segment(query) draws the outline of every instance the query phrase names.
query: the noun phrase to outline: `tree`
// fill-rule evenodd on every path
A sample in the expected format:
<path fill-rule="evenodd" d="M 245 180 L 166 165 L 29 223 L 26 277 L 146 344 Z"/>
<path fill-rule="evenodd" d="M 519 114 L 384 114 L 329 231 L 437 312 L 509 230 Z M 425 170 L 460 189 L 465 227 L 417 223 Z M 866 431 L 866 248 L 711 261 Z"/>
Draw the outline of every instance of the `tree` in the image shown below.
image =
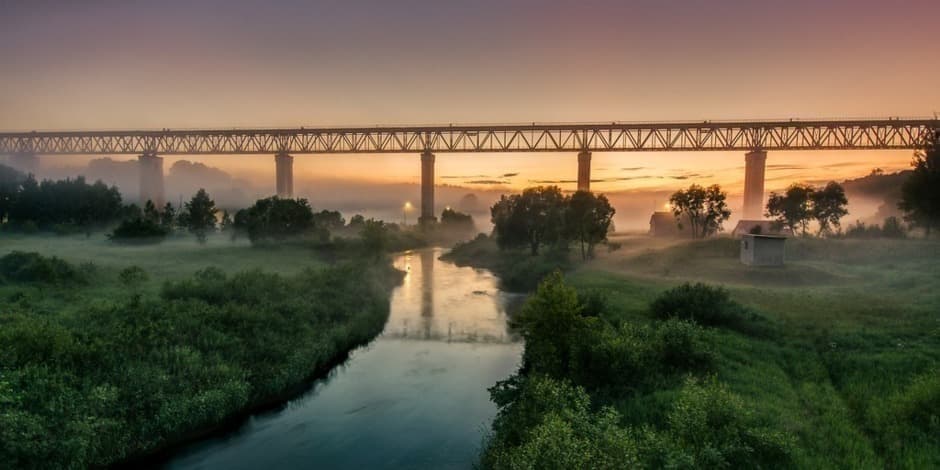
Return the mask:
<path fill-rule="evenodd" d="M 519 195 L 503 196 L 491 209 L 491 219 L 493 223 L 498 245 L 503 249 L 512 247 L 528 245 L 532 255 L 537 255 L 540 245 L 555 243 L 563 238 L 563 218 L 566 200 L 558 186 L 539 186 L 526 189 Z"/>
<path fill-rule="evenodd" d="M 160 213 L 157 210 L 152 200 L 147 200 L 143 212 L 144 218 L 151 222 L 158 223 L 161 221 Z"/>
<path fill-rule="evenodd" d="M 247 234 L 252 243 L 258 243 L 268 240 L 283 240 L 287 238 L 301 235 L 314 227 L 314 215 L 306 199 L 283 199 L 276 196 L 257 200 L 250 208 L 237 211 L 233 221 L 233 229 Z"/>
<path fill-rule="evenodd" d="M 440 220 L 442 228 L 463 232 L 473 232 L 475 229 L 475 224 L 471 215 L 456 211 L 448 207 L 442 212 Z"/>
<path fill-rule="evenodd" d="M 383 221 L 370 218 L 363 222 L 360 234 L 364 246 L 367 252 L 375 256 L 381 255 L 388 244 L 388 227 Z"/>
<path fill-rule="evenodd" d="M 712 185 L 706 188 L 693 184 L 686 190 L 679 190 L 670 197 L 670 203 L 676 220 L 681 221 L 684 216 L 689 222 L 693 238 L 703 238 L 718 232 L 722 230 L 722 223 L 728 219 L 731 213 L 726 204 L 726 194 L 721 189 L 719 185 Z M 680 221 L 679 223 L 680 229 L 682 228 Z"/>
<path fill-rule="evenodd" d="M 365 219 L 363 215 L 359 214 L 356 214 L 351 217 L 347 226 L 352 229 L 361 229 L 365 223 Z"/>
<path fill-rule="evenodd" d="M 578 191 L 569 198 L 565 218 L 566 235 L 571 239 L 579 241 L 582 259 L 586 259 L 593 256 L 593 249 L 596 244 L 606 239 L 615 212 L 605 195 L 595 195 L 588 191 Z"/>
<path fill-rule="evenodd" d="M 345 221 L 341 213 L 337 211 L 321 210 L 321 211 L 313 214 L 313 223 L 316 227 L 331 231 L 337 230 L 343 228 L 345 225 Z"/>
<path fill-rule="evenodd" d="M 925 236 L 929 237 L 933 228 L 940 224 L 940 134 L 926 146 L 923 150 L 916 153 L 912 162 L 913 172 L 901 186 L 901 200 L 897 206 L 905 213 L 905 219 L 913 227 L 919 227 L 925 229 Z"/>
<path fill-rule="evenodd" d="M 197 239 L 200 243 L 205 243 L 209 232 L 214 231 L 216 227 L 216 214 L 217 210 L 213 201 L 204 189 L 200 188 L 190 201 L 185 203 L 183 214 L 181 214 L 181 225 L 183 225 L 192 233 L 196 235 Z"/>
<path fill-rule="evenodd" d="M 160 224 L 168 233 L 172 231 L 177 222 L 176 217 L 176 211 L 171 203 L 167 202 L 164 207 L 162 212 L 160 215 Z"/>
<path fill-rule="evenodd" d="M 772 191 L 767 202 L 765 215 L 775 219 L 778 224 L 795 231 L 799 228 L 803 235 L 806 236 L 809 220 L 813 218 L 812 201 L 813 187 L 803 184 L 796 183 L 789 186 L 783 196 Z"/>
<path fill-rule="evenodd" d="M 227 233 L 233 230 L 233 225 L 234 223 L 232 218 L 228 211 L 229 210 L 223 210 L 222 216 L 219 225 L 219 230 L 223 233 Z"/>
<path fill-rule="evenodd" d="M 835 227 L 837 231 L 841 230 L 840 219 L 849 213 L 846 207 L 848 203 L 843 187 L 837 183 L 831 180 L 824 188 L 813 191 L 810 195 L 810 199 L 812 206 L 811 214 L 812 218 L 816 220 L 819 226 L 818 235 L 825 233 L 829 233 L 832 227 Z"/>

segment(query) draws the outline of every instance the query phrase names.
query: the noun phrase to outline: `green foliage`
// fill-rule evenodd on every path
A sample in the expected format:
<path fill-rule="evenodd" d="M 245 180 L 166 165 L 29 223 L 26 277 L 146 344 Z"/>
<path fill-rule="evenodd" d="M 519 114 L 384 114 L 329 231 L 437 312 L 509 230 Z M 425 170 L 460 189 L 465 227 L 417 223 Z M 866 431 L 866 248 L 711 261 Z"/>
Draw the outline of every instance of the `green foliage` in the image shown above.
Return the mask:
<path fill-rule="evenodd" d="M 503 382 L 490 390 L 501 409 L 492 426 L 496 437 L 485 451 L 482 464 L 487 468 L 502 469 L 607 469 L 636 467 L 639 462 L 635 440 L 626 429 L 618 427 L 619 415 L 612 408 L 605 408 L 597 412 L 590 411 L 590 398 L 582 388 L 544 376 L 536 375 L 515 383 Z"/>
<path fill-rule="evenodd" d="M 246 233 L 253 244 L 257 244 L 272 241 L 281 241 L 302 235 L 314 227 L 314 215 L 306 199 L 283 199 L 275 196 L 256 201 L 250 208 L 241 210 L 236 213 L 233 223 L 235 230 Z"/>
<path fill-rule="evenodd" d="M 25 229 L 51 230 L 58 226 L 74 226 L 85 230 L 110 224 L 121 216 L 121 195 L 116 187 L 109 187 L 100 181 L 88 185 L 83 177 L 56 181 L 44 180 L 40 183 L 31 175 L 14 187 L 9 184 L 2 184 L 0 191 L 0 222 L 6 221 L 11 227 Z"/>
<path fill-rule="evenodd" d="M 364 222 L 360 231 L 360 235 L 365 251 L 374 256 L 378 256 L 385 252 L 386 248 L 389 243 L 389 228 L 383 221 L 370 218 Z"/>
<path fill-rule="evenodd" d="M 440 227 L 445 230 L 455 232 L 463 232 L 468 233 L 476 231 L 473 217 L 469 214 L 467 214 L 456 211 L 448 207 L 442 212 L 440 220 Z"/>
<path fill-rule="evenodd" d="M 345 226 L 345 221 L 340 212 L 327 210 L 325 209 L 313 214 L 313 222 L 314 226 L 330 231 L 335 231 L 341 229 Z"/>
<path fill-rule="evenodd" d="M 151 219 L 143 217 L 136 217 L 123 220 L 109 235 L 109 239 L 115 242 L 136 244 L 157 243 L 161 242 L 168 235 L 168 229 Z"/>
<path fill-rule="evenodd" d="M 491 219 L 494 226 L 494 233 L 500 248 L 529 247 L 532 256 L 537 255 L 540 247 L 558 242 L 563 239 L 564 231 L 563 221 L 566 199 L 558 186 L 540 186 L 526 189 L 521 194 L 505 195 L 491 207 Z"/>
<path fill-rule="evenodd" d="M 571 263 L 568 258 L 568 252 L 560 248 L 544 251 L 537 256 L 515 251 L 501 251 L 493 237 L 481 234 L 472 240 L 456 244 L 451 251 L 441 257 L 462 266 L 469 265 L 488 268 L 498 274 L 501 287 L 506 290 L 516 292 L 526 292 L 535 289 L 546 276 L 557 270 L 565 271 L 571 269 Z"/>
<path fill-rule="evenodd" d="M 724 288 L 711 286 L 700 283 L 685 283 L 677 287 L 665 291 L 653 301 L 650 307 L 654 317 L 661 319 L 677 318 L 692 321 L 706 325 L 721 325 L 733 322 L 738 311 L 738 306 L 731 301 L 729 292 Z"/>
<path fill-rule="evenodd" d="M 810 221 L 815 220 L 818 225 L 818 235 L 831 232 L 833 227 L 839 231 L 841 218 L 848 214 L 847 207 L 848 202 L 843 187 L 835 182 L 829 182 L 823 188 L 818 188 L 805 184 L 795 183 L 788 187 L 784 194 L 770 193 L 766 207 L 766 216 L 774 218 L 777 225 L 807 235 Z"/>
<path fill-rule="evenodd" d="M 913 171 L 901 187 L 901 200 L 897 206 L 905 213 L 905 218 L 911 225 L 925 229 L 926 236 L 929 237 L 933 228 L 940 224 L 940 136 L 931 141 L 923 150 L 916 153 L 912 163 Z"/>
<path fill-rule="evenodd" d="M 722 231 L 722 225 L 730 216 L 730 211 L 727 207 L 726 201 L 727 195 L 721 189 L 719 185 L 712 185 L 707 188 L 694 184 L 686 190 L 680 190 L 670 195 L 670 205 L 677 220 L 688 220 L 693 238 L 704 238 Z"/>
<path fill-rule="evenodd" d="M 180 214 L 180 225 L 186 227 L 190 232 L 194 234 L 200 243 L 205 243 L 209 234 L 216 230 L 216 211 L 215 203 L 204 189 L 200 188 L 190 201 L 185 203 L 183 213 Z"/>
<path fill-rule="evenodd" d="M 139 266 L 133 265 L 121 270 L 118 277 L 122 285 L 129 288 L 136 288 L 148 280 L 149 276 L 145 270 Z"/>
<path fill-rule="evenodd" d="M 565 214 L 565 226 L 568 238 L 579 242 L 582 260 L 593 256 L 595 244 L 606 240 L 608 232 L 611 227 L 613 217 L 615 210 L 604 195 L 595 195 L 588 191 L 578 191 L 567 200 L 567 206 Z"/>
<path fill-rule="evenodd" d="M 0 258 L 0 279 L 9 282 L 30 283 L 63 284 L 80 282 L 84 279 L 81 273 L 69 263 L 57 257 L 46 257 L 34 252 L 28 252 L 14 251 Z"/>
<path fill-rule="evenodd" d="M 837 233 L 841 229 L 840 219 L 849 213 L 846 207 L 848 203 L 843 187 L 838 183 L 830 181 L 824 188 L 814 190 L 811 194 L 810 198 L 812 205 L 812 218 L 815 219 L 818 225 L 818 236 L 828 232 L 829 234 L 833 227 Z"/>
<path fill-rule="evenodd" d="M 285 276 L 254 271 L 228 275 L 217 269 L 204 269 L 188 280 L 166 282 L 159 299 L 142 296 L 87 299 L 83 304 L 50 312 L 34 311 L 29 297 L 2 313 L 0 334 L 0 463 L 11 468 L 76 468 L 103 467 L 176 443 L 190 433 L 210 428 L 252 406 L 283 399 L 281 394 L 331 366 L 351 349 L 373 338 L 387 319 L 387 289 L 389 272 L 357 264 L 340 264 L 333 268 Z M 17 254 L 16 267 L 50 261 L 32 256 L 27 263 Z M 131 268 L 118 277 L 139 279 L 137 270 Z M 75 298 L 76 291 L 65 286 L 62 294 Z"/>
<path fill-rule="evenodd" d="M 659 433 L 649 432 L 641 445 L 643 458 L 651 467 L 668 468 L 784 468 L 793 465 L 794 453 L 792 437 L 763 425 L 754 416 L 753 412 L 740 397 L 731 392 L 727 386 L 713 379 L 701 382 L 691 378 L 682 388 L 667 417 L 666 429 Z"/>

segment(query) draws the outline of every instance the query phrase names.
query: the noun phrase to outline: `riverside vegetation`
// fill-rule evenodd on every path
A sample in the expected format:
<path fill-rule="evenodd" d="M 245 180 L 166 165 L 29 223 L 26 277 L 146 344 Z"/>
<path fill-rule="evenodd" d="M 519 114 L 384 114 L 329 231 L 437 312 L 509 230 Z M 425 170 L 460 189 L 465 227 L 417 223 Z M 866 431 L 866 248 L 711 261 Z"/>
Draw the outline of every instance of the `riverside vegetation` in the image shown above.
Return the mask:
<path fill-rule="evenodd" d="M 80 246 L 83 254 L 66 259 L 17 250 L 0 257 L 0 417 L 0 460 L 14 468 L 78 468 L 107 465 L 150 453 L 198 435 L 254 407 L 276 402 L 345 357 L 349 350 L 370 340 L 381 331 L 387 315 L 389 287 L 398 277 L 389 265 L 352 259 L 327 266 L 315 259 L 312 250 L 292 247 L 255 254 L 260 249 L 243 246 L 200 253 L 194 262 L 185 261 L 188 253 L 206 250 L 189 242 L 160 247 L 113 248 L 105 242 L 30 237 L 4 241 L 20 248 L 60 246 L 47 251 L 69 251 Z M 291 270 L 279 273 L 260 270 L 259 265 L 290 259 Z M 117 261 L 124 256 L 102 253 L 109 250 L 130 250 L 139 266 Z M 172 258 L 174 262 L 147 264 L 159 258 Z"/>
<path fill-rule="evenodd" d="M 940 278 L 936 267 L 940 261 L 940 243 L 933 240 L 869 240 L 800 238 L 788 240 L 788 265 L 774 269 L 745 267 L 736 260 L 738 241 L 726 238 L 661 243 L 644 237 L 622 237 L 611 241 L 621 246 L 586 263 L 556 262 L 560 253 L 546 253 L 527 262 L 538 269 L 518 270 L 500 259 L 528 254 L 500 252 L 493 240 L 483 237 L 457 247 L 450 256 L 463 263 L 506 270 L 519 286 L 538 282 L 521 278 L 549 273 L 514 321 L 527 343 L 520 372 L 490 390 L 500 410 L 480 461 L 486 468 L 573 468 L 674 467 L 697 468 L 928 468 L 940 465 Z M 551 270 L 559 266 L 568 269 L 565 278 Z"/>

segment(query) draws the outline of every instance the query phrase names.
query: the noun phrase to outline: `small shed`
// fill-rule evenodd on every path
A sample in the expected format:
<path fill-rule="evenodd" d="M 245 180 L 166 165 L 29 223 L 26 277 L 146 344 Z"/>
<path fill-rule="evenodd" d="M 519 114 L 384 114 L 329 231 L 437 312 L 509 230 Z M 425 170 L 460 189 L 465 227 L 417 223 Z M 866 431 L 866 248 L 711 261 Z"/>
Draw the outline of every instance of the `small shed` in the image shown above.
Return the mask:
<path fill-rule="evenodd" d="M 787 237 L 778 235 L 743 234 L 741 238 L 740 247 L 740 259 L 743 264 L 754 266 L 780 266 L 784 265 L 785 241 Z"/>

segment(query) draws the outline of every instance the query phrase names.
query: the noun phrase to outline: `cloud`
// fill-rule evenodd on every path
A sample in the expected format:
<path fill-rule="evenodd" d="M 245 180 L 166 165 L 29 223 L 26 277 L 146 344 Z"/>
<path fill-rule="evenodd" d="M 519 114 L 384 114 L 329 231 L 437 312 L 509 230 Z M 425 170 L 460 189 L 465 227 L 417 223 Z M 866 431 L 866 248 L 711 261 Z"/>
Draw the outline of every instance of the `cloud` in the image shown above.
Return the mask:
<path fill-rule="evenodd" d="M 481 180 L 476 180 L 464 181 L 463 184 L 484 185 L 507 185 L 511 182 L 507 180 L 483 179 Z"/>
<path fill-rule="evenodd" d="M 626 167 L 619 170 L 624 171 L 636 171 L 645 169 L 645 167 Z"/>
<path fill-rule="evenodd" d="M 512 173 L 506 173 L 501 176 L 504 178 L 509 178 L 514 177 L 519 175 L 519 173 L 518 172 L 514 172 Z"/>
<path fill-rule="evenodd" d="M 438 178 L 445 179 L 456 179 L 477 178 L 488 178 L 491 176 L 487 175 L 443 175 L 445 176 L 441 176 Z"/>
<path fill-rule="evenodd" d="M 542 184 L 558 184 L 573 183 L 577 183 L 577 180 L 528 180 L 529 183 Z"/>

